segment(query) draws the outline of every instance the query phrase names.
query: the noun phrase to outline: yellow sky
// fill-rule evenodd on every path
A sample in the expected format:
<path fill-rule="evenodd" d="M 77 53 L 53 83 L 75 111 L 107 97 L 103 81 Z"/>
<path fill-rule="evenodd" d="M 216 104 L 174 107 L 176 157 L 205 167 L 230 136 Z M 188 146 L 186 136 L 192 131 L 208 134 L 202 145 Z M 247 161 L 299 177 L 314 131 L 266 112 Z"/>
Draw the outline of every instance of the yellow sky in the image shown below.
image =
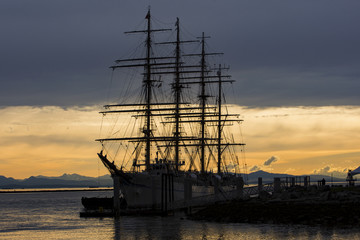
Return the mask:
<path fill-rule="evenodd" d="M 304 107 L 260 108 L 244 108 L 237 106 L 231 106 L 231 112 L 240 113 L 244 121 L 242 125 L 243 138 L 246 145 L 246 162 L 249 169 L 260 169 L 273 172 L 286 172 L 290 174 L 309 174 L 315 171 L 321 173 L 335 171 L 339 173 L 348 168 L 352 169 L 360 165 L 360 107 L 341 106 L 337 107 Z M 53 106 L 39 107 L 22 106 L 24 107 L 9 107 L 0 109 L 0 130 L 1 134 L 0 143 L 0 175 L 21 179 L 35 175 L 57 176 L 67 173 L 76 173 L 88 176 L 96 176 L 109 173 L 98 160 L 96 154 L 100 149 L 99 143 L 93 141 L 100 136 L 101 116 L 98 112 L 102 110 L 100 105 L 82 108 L 76 107 L 65 109 Z M 263 163 L 273 156 L 277 159 L 269 167 Z"/>

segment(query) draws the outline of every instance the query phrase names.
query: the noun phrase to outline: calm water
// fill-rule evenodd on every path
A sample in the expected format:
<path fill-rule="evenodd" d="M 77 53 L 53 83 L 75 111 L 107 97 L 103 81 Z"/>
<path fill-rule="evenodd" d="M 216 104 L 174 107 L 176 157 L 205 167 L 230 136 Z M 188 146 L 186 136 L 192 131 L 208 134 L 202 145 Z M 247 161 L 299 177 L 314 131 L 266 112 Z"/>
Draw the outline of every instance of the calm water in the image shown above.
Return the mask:
<path fill-rule="evenodd" d="M 0 193 L 0 239 L 360 239 L 360 230 L 356 229 L 335 230 L 316 227 L 257 224 L 224 224 L 185 220 L 182 216 L 166 217 L 123 217 L 118 220 L 110 218 L 80 218 L 79 213 L 82 208 L 80 200 L 82 196 L 99 196 L 109 194 L 109 192 L 82 192 L 59 192 L 37 193 Z"/>

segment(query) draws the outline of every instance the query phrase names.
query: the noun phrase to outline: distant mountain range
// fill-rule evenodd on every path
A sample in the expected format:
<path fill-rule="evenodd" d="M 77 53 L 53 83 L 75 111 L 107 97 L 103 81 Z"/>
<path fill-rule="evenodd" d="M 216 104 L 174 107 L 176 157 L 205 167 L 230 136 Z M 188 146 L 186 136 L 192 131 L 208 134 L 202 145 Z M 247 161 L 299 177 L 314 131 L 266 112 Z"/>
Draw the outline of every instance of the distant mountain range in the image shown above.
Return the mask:
<path fill-rule="evenodd" d="M 9 177 L 9 178 L 0 175 L 0 188 L 11 188 L 9 189 L 18 188 L 64 188 L 87 187 L 112 187 L 113 183 L 110 175 L 106 175 L 98 177 L 89 177 L 83 176 L 76 174 L 63 174 L 62 176 L 54 177 L 40 176 L 32 176 L 28 178 L 22 180 L 16 179 Z M 293 175 L 275 173 L 271 173 L 260 170 L 243 176 L 248 184 L 255 184 L 258 182 L 258 178 L 261 176 L 263 183 L 268 183 L 272 182 L 275 177 L 283 178 L 288 177 L 296 177 Z M 345 179 L 335 178 L 331 178 L 330 176 L 320 175 L 310 175 L 311 182 L 316 182 L 324 178 L 328 182 L 345 182 Z M 305 177 L 303 176 L 295 176 L 298 177 Z"/>
<path fill-rule="evenodd" d="M 0 175 L 0 188 L 64 188 L 87 187 L 112 187 L 113 183 L 110 175 L 106 175 L 99 177 L 89 177 L 83 176 L 76 174 L 63 174 L 62 176 L 54 177 L 40 176 L 42 175 L 36 176 L 32 176 L 28 178 L 21 180 L 16 179 L 12 178 L 8 178 Z"/>

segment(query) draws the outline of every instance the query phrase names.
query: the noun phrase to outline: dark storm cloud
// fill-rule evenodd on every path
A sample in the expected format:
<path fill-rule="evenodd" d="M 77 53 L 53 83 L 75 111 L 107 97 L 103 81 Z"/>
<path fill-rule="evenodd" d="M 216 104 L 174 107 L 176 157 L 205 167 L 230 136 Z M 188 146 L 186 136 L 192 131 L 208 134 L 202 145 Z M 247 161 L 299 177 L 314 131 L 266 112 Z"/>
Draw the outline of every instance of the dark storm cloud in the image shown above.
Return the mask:
<path fill-rule="evenodd" d="M 360 2 L 355 0 L 283 1 L 245 1 L 237 0 L 217 1 L 199 0 L 169 1 L 161 0 L 157 1 L 81 0 L 72 1 L 68 0 L 1 0 L 0 5 L 1 52 L 0 57 L 0 105 L 59 105 L 63 106 L 92 104 L 104 101 L 109 81 L 110 72 L 107 67 L 116 59 L 124 54 L 131 45 L 131 39 L 121 33 L 132 29 L 143 21 L 149 2 L 154 17 L 160 21 L 173 24 L 175 17 L 179 17 L 183 26 L 196 37 L 203 31 L 213 37 L 208 42 L 212 50 L 225 52 L 224 63 L 231 65 L 231 73 L 238 82 L 233 86 L 231 101 L 243 105 L 256 106 L 303 105 L 358 105 L 360 98 L 357 92 L 360 87 L 360 34 L 358 29 Z"/>

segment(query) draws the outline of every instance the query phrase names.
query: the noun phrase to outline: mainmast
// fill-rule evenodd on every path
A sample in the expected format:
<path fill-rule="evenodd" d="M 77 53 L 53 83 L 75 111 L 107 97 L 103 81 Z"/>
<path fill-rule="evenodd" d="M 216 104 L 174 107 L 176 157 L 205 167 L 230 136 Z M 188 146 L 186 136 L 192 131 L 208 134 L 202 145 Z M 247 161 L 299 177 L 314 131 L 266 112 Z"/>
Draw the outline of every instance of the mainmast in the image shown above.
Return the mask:
<path fill-rule="evenodd" d="M 201 56 L 201 69 L 200 84 L 201 92 L 200 96 L 201 118 L 200 125 L 201 123 L 201 131 L 200 150 L 200 157 L 201 169 L 201 173 L 205 173 L 205 109 L 207 97 L 205 94 L 205 72 L 206 68 L 205 53 L 205 37 L 204 32 L 202 33 L 201 42 L 202 49 Z"/>
<path fill-rule="evenodd" d="M 193 110 L 196 108 L 191 107 L 187 109 L 180 106 L 184 104 L 182 101 L 182 90 L 183 86 L 181 82 L 181 74 L 188 73 L 193 73 L 198 71 L 188 70 L 184 71 L 184 69 L 196 67 L 198 66 L 182 66 L 181 57 L 181 44 L 185 43 L 189 43 L 198 42 L 198 41 L 191 40 L 185 41 L 181 41 L 180 36 L 180 22 L 178 17 L 175 24 L 176 28 L 176 40 L 172 42 L 162 42 L 157 44 L 175 44 L 175 61 L 173 71 L 163 72 L 159 73 L 166 74 L 174 74 L 174 81 L 172 84 L 172 89 L 174 93 L 174 98 L 173 96 L 174 104 L 174 115 L 173 113 L 174 122 L 170 122 L 175 124 L 173 133 L 174 139 L 173 143 L 174 149 L 174 154 L 175 170 L 178 171 L 180 164 L 180 140 L 185 140 L 187 139 L 181 136 L 181 117 L 185 114 L 180 111 L 183 110 Z"/>

